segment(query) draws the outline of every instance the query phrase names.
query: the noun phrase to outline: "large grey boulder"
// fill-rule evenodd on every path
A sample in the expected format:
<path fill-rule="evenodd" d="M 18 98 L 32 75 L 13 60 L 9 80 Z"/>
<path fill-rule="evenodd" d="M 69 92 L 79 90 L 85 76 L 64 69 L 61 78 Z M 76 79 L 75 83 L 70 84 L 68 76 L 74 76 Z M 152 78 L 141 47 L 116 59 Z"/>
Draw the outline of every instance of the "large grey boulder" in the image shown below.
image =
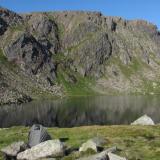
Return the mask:
<path fill-rule="evenodd" d="M 132 123 L 130 124 L 133 125 L 155 125 L 154 121 L 149 117 L 149 116 L 145 115 L 141 117 L 136 120 Z"/>
<path fill-rule="evenodd" d="M 49 135 L 47 131 L 43 126 L 38 124 L 34 124 L 31 128 L 28 136 L 29 141 L 28 143 L 30 147 L 32 147 L 42 142 L 49 140 L 51 140 L 51 136 Z"/>
<path fill-rule="evenodd" d="M 6 158 L 7 159 L 12 157 L 13 160 L 17 155 L 18 153 L 24 151 L 27 147 L 27 146 L 24 142 L 20 141 L 21 142 L 17 142 L 13 143 L 10 145 L 6 147 L 1 149 L 2 154 L 3 153 Z"/>
<path fill-rule="evenodd" d="M 65 148 L 64 144 L 58 140 L 48 140 L 50 141 L 46 141 L 39 144 L 35 146 L 30 149 L 26 150 L 25 151 L 18 154 L 17 157 L 18 160 L 34 160 L 46 158 L 50 158 L 50 157 L 54 158 L 58 157 L 62 157 L 64 156 Z"/>

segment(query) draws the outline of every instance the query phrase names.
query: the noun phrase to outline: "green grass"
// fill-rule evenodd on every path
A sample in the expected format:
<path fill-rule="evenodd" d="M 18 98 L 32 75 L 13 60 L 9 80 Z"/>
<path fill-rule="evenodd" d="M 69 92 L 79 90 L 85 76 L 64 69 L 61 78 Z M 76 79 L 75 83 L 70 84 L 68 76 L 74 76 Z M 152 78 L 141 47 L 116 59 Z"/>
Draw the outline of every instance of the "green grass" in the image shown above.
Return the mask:
<path fill-rule="evenodd" d="M 12 32 L 20 31 L 24 31 L 25 29 L 25 25 L 12 25 L 10 28 Z"/>
<path fill-rule="evenodd" d="M 144 78 L 143 77 L 143 82 L 141 86 L 140 86 L 143 93 L 146 94 L 155 94 L 159 95 L 160 93 L 160 82 L 157 80 L 153 81 L 154 80 L 147 80 Z M 158 79 L 158 77 L 156 78 Z"/>
<path fill-rule="evenodd" d="M 0 47 L 0 63 L 4 63 L 8 60 L 7 59 L 4 55 L 2 49 Z"/>
<path fill-rule="evenodd" d="M 106 65 L 114 64 L 118 66 L 120 69 L 122 73 L 126 78 L 130 79 L 132 75 L 142 71 L 144 67 L 145 68 L 148 67 L 147 64 L 146 64 L 143 62 L 139 60 L 135 57 L 133 57 L 130 63 L 126 65 L 122 63 L 122 61 L 118 58 L 120 57 L 113 57 L 107 61 Z"/>
<path fill-rule="evenodd" d="M 71 147 L 78 147 L 84 142 L 91 138 L 95 137 L 96 136 L 101 136 L 105 138 L 107 142 L 104 147 L 106 148 L 114 146 L 116 146 L 121 150 L 117 152 L 117 154 L 125 157 L 129 160 L 159 160 L 160 154 L 160 126 L 156 125 L 158 126 L 90 126 L 86 127 L 64 128 L 48 128 L 48 131 L 52 137 L 53 138 L 68 138 L 68 141 L 66 141 L 67 146 Z M 21 127 L 12 127 L 12 128 L 0 130 L 0 148 L 4 147 L 15 141 L 23 140 L 27 143 L 27 137 L 29 128 Z M 80 154 L 71 154 L 71 155 L 64 158 L 64 160 L 71 160 L 77 158 L 75 157 L 83 156 Z M 87 154 L 92 154 L 92 152 L 88 152 Z"/>
<path fill-rule="evenodd" d="M 58 72 L 57 78 L 57 82 L 60 84 L 62 84 L 64 88 L 67 95 L 70 96 L 82 96 L 89 95 L 93 95 L 97 94 L 91 89 L 91 87 L 94 83 L 93 79 L 92 79 L 88 77 L 83 77 L 81 76 L 77 73 L 73 72 L 74 74 L 69 70 L 65 70 L 65 71 L 60 69 Z M 68 79 L 70 74 L 75 76 L 74 77 L 76 78 L 76 82 L 74 83 L 69 82 L 67 79 Z"/>

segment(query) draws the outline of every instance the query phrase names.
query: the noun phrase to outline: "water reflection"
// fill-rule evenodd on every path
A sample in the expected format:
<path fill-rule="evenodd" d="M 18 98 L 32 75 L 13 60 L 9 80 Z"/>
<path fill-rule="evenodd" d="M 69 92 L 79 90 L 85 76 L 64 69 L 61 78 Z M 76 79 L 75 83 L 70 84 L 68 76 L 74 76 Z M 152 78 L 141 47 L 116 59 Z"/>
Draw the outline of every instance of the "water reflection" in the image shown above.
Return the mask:
<path fill-rule="evenodd" d="M 97 96 L 95 97 L 84 97 L 68 98 L 59 100 L 51 101 L 38 101 L 26 104 L 18 105 L 4 106 L 0 107 L 0 127 L 9 127 L 17 125 L 21 125 L 30 126 L 35 123 L 39 123 L 49 127 L 53 126 L 64 127 L 69 127 L 85 125 L 103 125 L 110 124 L 108 125 L 115 124 L 128 124 L 143 114 L 147 114 L 152 117 L 155 122 L 160 122 L 160 106 L 159 97 L 145 96 Z"/>

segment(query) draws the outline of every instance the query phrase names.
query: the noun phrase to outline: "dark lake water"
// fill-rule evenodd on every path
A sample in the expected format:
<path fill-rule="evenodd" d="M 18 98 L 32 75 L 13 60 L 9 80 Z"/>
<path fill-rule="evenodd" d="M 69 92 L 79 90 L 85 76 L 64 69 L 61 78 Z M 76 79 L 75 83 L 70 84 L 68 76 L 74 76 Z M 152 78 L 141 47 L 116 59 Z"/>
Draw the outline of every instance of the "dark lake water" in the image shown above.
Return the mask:
<path fill-rule="evenodd" d="M 35 123 L 39 123 L 45 126 L 52 127 L 50 126 L 65 127 L 69 127 L 85 125 L 102 125 L 125 124 L 129 124 L 136 119 L 141 116 L 145 114 L 149 115 L 155 122 L 160 122 L 160 97 L 156 96 L 98 96 L 94 97 L 80 97 L 68 98 L 50 101 L 35 101 L 27 104 L 17 105 L 4 106 L 0 107 L 0 127 L 8 127 L 21 125 L 30 126 Z"/>

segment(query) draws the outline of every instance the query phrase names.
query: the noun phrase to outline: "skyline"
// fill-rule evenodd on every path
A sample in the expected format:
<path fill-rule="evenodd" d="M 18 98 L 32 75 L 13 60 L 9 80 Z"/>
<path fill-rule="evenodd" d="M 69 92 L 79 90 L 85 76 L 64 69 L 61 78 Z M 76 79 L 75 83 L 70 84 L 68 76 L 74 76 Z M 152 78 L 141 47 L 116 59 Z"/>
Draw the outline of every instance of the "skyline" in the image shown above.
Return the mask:
<path fill-rule="evenodd" d="M 18 13 L 34 12 L 43 11 L 60 11 L 67 10 L 71 11 L 75 10 L 92 11 L 98 11 L 102 12 L 103 15 L 108 16 L 116 16 L 121 17 L 128 20 L 139 19 L 145 20 L 154 24 L 160 29 L 160 23 L 159 19 L 160 15 L 159 11 L 160 1 L 158 0 L 147 0 L 147 2 L 144 0 L 129 0 L 131 1 L 125 0 L 120 0 L 118 4 L 116 0 L 52 0 L 39 0 L 41 1 L 33 0 L 23 0 L 23 2 L 19 2 L 19 0 L 13 0 L 15 1 L 7 0 L 0 0 L 0 6 L 7 8 Z"/>

